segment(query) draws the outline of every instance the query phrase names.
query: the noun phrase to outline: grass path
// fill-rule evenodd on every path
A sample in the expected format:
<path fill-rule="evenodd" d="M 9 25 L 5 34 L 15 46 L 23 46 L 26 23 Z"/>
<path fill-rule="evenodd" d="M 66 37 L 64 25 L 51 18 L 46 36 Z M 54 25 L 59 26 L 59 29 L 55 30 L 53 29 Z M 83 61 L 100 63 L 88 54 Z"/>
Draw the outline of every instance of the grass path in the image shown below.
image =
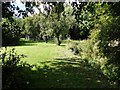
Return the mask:
<path fill-rule="evenodd" d="M 29 45 L 30 44 L 23 46 L 15 46 L 18 52 L 19 53 L 27 55 L 27 58 L 23 59 L 26 61 L 31 64 L 35 64 L 38 63 L 38 67 L 37 65 L 34 70 L 26 69 L 25 70 L 23 69 L 24 74 L 26 78 L 26 81 L 29 82 L 29 87 L 34 88 L 51 88 L 49 87 L 58 88 L 107 88 L 114 87 L 109 84 L 104 76 L 100 74 L 98 74 L 98 72 L 92 68 L 87 64 L 81 60 L 80 61 L 80 57 L 73 55 L 73 53 L 69 51 L 65 45 L 64 43 L 62 46 L 57 46 L 54 44 L 47 43 L 49 44 L 43 43 L 32 43 Z"/>

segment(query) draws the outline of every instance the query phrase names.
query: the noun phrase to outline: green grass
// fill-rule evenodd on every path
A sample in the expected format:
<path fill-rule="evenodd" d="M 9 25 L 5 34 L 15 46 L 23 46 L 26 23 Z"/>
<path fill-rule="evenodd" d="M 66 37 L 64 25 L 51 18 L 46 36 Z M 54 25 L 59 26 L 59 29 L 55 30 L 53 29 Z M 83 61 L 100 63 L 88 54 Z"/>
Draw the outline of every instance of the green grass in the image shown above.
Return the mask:
<path fill-rule="evenodd" d="M 61 54 L 62 53 L 58 53 L 59 49 L 63 49 L 64 43 L 63 45 L 62 43 L 63 46 L 56 46 L 56 44 L 47 43 L 49 44 L 47 44 L 44 42 L 40 43 L 30 43 L 30 45 L 28 44 L 27 46 L 27 44 L 24 46 L 15 46 L 14 47 L 18 53 L 19 54 L 23 54 L 27 56 L 27 58 L 21 59 L 25 61 L 26 61 L 31 64 L 35 64 L 43 61 L 54 60 L 54 58 Z M 13 46 L 11 47 L 9 48 L 13 48 Z"/>
<path fill-rule="evenodd" d="M 15 47 L 17 51 L 21 54 L 23 54 L 27 55 L 27 58 L 23 59 L 32 64 L 43 61 L 49 60 L 53 60 L 54 56 L 56 56 L 56 53 L 57 47 L 54 47 L 56 46 L 51 44 L 47 45 L 44 43 L 36 43 L 36 45 L 30 46 L 19 46 Z"/>
<path fill-rule="evenodd" d="M 8 48 L 15 48 L 19 54 L 23 54 L 27 55 L 27 57 L 21 60 L 26 61 L 31 64 L 36 64 L 38 65 L 33 68 L 35 69 L 30 69 L 27 67 L 29 69 L 26 69 L 26 68 L 22 70 L 22 73 L 24 73 L 25 79 L 28 81 L 25 83 L 29 82 L 29 87 L 32 88 L 48 88 L 52 87 L 57 88 L 107 88 L 114 87 L 110 85 L 107 80 L 104 76 L 98 73 L 98 72 L 100 72 L 95 70 L 86 63 L 81 60 L 79 56 L 73 55 L 73 53 L 68 50 L 66 46 L 66 43 L 64 43 L 60 46 L 55 46 L 57 45 L 53 43 L 37 42 L 32 42 L 24 41 L 26 42 L 21 41 L 24 42 L 19 46 L 12 46 Z"/>

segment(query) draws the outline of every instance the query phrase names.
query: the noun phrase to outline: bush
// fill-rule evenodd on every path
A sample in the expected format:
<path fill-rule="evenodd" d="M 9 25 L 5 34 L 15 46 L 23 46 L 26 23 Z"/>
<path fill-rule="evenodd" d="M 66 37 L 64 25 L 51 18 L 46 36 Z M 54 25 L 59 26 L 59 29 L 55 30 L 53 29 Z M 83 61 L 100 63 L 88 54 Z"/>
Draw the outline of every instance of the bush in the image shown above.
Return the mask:
<path fill-rule="evenodd" d="M 11 19 L 3 19 L 2 22 L 2 45 L 5 46 L 12 45 L 16 45 L 19 41 L 21 35 L 21 31 L 22 31 L 20 27 L 19 22 L 13 18 L 9 18 Z"/>
<path fill-rule="evenodd" d="M 87 40 L 78 41 L 80 42 L 76 44 L 76 42 L 71 42 L 70 46 L 69 44 L 69 50 L 70 48 L 73 52 L 74 53 L 78 55 L 80 55 L 82 60 L 83 60 L 89 64 L 95 69 L 99 71 L 98 73 L 100 73 L 106 76 L 110 82 L 112 84 L 116 84 L 116 80 L 118 80 L 118 67 L 112 64 L 108 63 L 109 59 L 105 56 L 103 55 L 105 54 L 100 53 L 98 45 L 99 45 L 99 42 L 93 43 L 92 40 L 89 39 Z M 79 53 L 75 53 L 76 51 Z"/>
<path fill-rule="evenodd" d="M 98 50 L 101 56 L 103 56 L 103 58 L 107 58 L 104 60 L 107 62 L 101 65 L 102 71 L 109 79 L 111 81 L 119 82 L 119 81 L 120 79 L 120 71 L 119 73 L 120 67 L 120 62 L 119 58 L 120 52 L 120 34 L 119 36 L 120 30 L 119 31 L 120 27 L 120 24 L 119 26 L 120 21 L 120 17 L 118 16 L 114 16 L 116 17 L 112 16 L 112 14 L 110 12 L 108 4 L 104 4 L 100 11 L 98 13 L 96 10 L 96 14 L 100 14 L 99 15 L 97 20 L 95 20 L 96 24 L 94 28 L 94 30 L 92 30 L 90 38 L 91 38 L 91 43 L 92 41 L 95 45 L 95 43 L 98 42 L 98 46 L 97 44 Z M 119 84 L 118 82 L 118 87 L 119 85 Z"/>
<path fill-rule="evenodd" d="M 14 48 L 10 50 L 5 49 L 3 48 L 2 52 L 1 50 L 2 54 L 2 59 L 1 57 L 2 61 L 2 64 L 3 62 L 2 67 L 2 88 L 7 90 L 10 89 L 16 89 L 14 90 L 18 89 L 28 87 L 28 83 L 27 85 L 28 79 L 24 76 L 26 76 L 23 70 L 24 70 L 25 67 L 29 67 L 30 69 L 30 65 L 24 62 L 20 61 L 20 59 L 25 57 L 25 55 L 17 55 L 17 54 Z"/>
<path fill-rule="evenodd" d="M 88 60 L 88 63 L 92 64 L 90 65 L 98 69 L 108 78 L 110 82 L 118 82 L 118 88 L 120 85 L 120 62 L 119 58 L 120 52 L 120 24 L 119 26 L 120 20 L 120 16 L 112 16 L 112 14 L 110 12 L 110 5 L 106 3 L 96 3 L 95 6 L 94 11 L 95 9 L 94 16 L 94 26 L 92 30 L 90 31 L 90 35 L 89 37 L 90 39 L 82 41 L 77 45 L 73 45 L 72 48 L 74 48 L 76 52 L 78 50 L 81 56 L 83 57 L 80 57 L 84 60 Z"/>

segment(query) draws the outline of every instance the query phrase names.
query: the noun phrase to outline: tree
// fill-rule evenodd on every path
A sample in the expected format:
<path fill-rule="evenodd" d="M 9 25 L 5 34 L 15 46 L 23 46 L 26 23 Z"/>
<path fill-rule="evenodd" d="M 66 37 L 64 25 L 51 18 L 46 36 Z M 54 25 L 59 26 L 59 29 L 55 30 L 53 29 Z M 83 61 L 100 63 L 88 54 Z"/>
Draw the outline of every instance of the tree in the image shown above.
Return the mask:
<path fill-rule="evenodd" d="M 73 7 L 69 5 L 66 4 L 66 5 L 63 3 L 53 3 L 54 7 L 53 5 L 51 12 L 48 15 L 44 14 L 41 13 L 37 15 L 33 15 L 32 17 L 27 17 L 23 19 L 23 24 L 22 28 L 25 29 L 25 32 L 23 33 L 28 34 L 33 38 L 34 38 L 34 40 L 37 38 L 42 37 L 47 43 L 48 38 L 52 36 L 53 34 L 56 37 L 57 41 L 57 45 L 60 45 L 61 44 L 60 37 L 61 36 L 65 36 L 63 35 L 68 34 L 69 29 L 74 25 L 75 21 L 75 16 L 71 14 L 73 14 Z"/>
<path fill-rule="evenodd" d="M 69 34 L 71 39 L 75 40 L 84 39 L 84 37 L 81 33 L 80 35 L 81 31 L 80 24 L 81 17 L 80 19 L 81 12 L 84 7 L 87 3 L 86 2 L 76 3 L 78 2 L 75 2 L 71 3 L 71 4 L 73 8 L 73 15 L 75 15 L 76 22 L 73 27 L 69 29 Z"/>
<path fill-rule="evenodd" d="M 94 24 L 93 22 L 94 18 L 93 20 L 94 14 L 94 7 L 93 3 L 89 3 L 89 1 L 85 6 L 84 5 L 79 13 L 81 14 L 77 17 L 79 17 L 78 22 L 79 27 L 80 31 L 80 37 L 81 39 L 85 39 L 88 38 L 89 34 L 90 36 L 90 30 L 93 28 Z"/>
<path fill-rule="evenodd" d="M 42 19 L 40 22 L 41 26 L 41 35 L 44 41 L 47 43 L 49 38 L 52 36 L 53 31 L 51 27 L 51 24 L 50 17 L 48 17 L 45 15 L 42 14 L 38 17 Z M 41 18 L 42 17 L 44 18 Z"/>
<path fill-rule="evenodd" d="M 56 37 L 57 41 L 57 45 L 60 45 L 61 44 L 60 37 L 62 35 L 68 34 L 69 29 L 72 27 L 75 22 L 75 18 L 73 14 L 72 16 L 73 10 L 72 6 L 65 4 L 67 5 L 63 4 L 66 6 L 63 7 L 63 11 L 60 9 L 60 12 L 59 10 L 60 6 L 59 5 L 63 6 L 64 5 L 60 5 L 63 3 L 60 3 L 55 9 L 56 12 L 53 12 L 51 14 L 51 19 L 53 32 L 55 37 Z M 54 9 L 52 10 L 54 11 Z"/>
<path fill-rule="evenodd" d="M 19 25 L 19 20 L 15 20 L 14 18 L 9 18 L 11 19 L 3 19 L 2 22 L 2 42 L 3 46 L 12 45 L 16 45 L 19 41 L 21 34 L 22 31 Z"/>
<path fill-rule="evenodd" d="M 21 21 L 20 23 L 20 19 L 16 19 L 15 16 L 19 17 L 20 15 L 21 14 L 25 12 L 21 10 L 20 10 L 18 6 L 14 6 L 16 5 L 12 2 L 2 2 L 2 23 L 1 21 L 2 27 L 2 35 L 3 39 L 2 37 L 3 46 L 12 45 L 16 45 L 18 42 L 21 36 L 21 30 L 22 32 L 20 25 Z M 15 10 L 19 11 L 18 12 L 18 15 L 15 15 L 14 9 Z"/>
<path fill-rule="evenodd" d="M 120 63 L 119 59 L 120 51 L 120 38 L 119 34 L 120 32 L 119 28 L 120 30 L 120 24 L 119 26 L 120 21 L 119 14 L 115 13 L 116 14 L 113 14 L 114 8 L 110 8 L 113 7 L 114 3 L 113 4 L 103 3 L 97 3 L 96 5 L 95 3 L 95 8 L 94 23 L 94 27 L 92 31 L 91 30 L 91 34 L 90 36 L 91 40 L 94 44 L 97 43 L 98 43 L 99 53 L 100 53 L 102 57 L 106 57 L 107 59 L 105 65 L 102 66 L 103 73 L 112 81 L 115 82 L 117 81 L 118 82 L 118 86 L 119 86 L 120 78 L 119 69 L 120 71 Z"/>
<path fill-rule="evenodd" d="M 8 18 L 13 16 L 14 12 L 13 10 L 16 8 L 10 4 L 12 3 L 8 2 L 2 2 L 2 18 Z"/>
<path fill-rule="evenodd" d="M 38 40 L 43 39 L 47 42 L 48 37 L 51 37 L 51 34 L 52 32 L 50 28 L 50 23 L 52 22 L 49 22 L 49 18 L 43 14 L 37 14 L 39 15 L 35 15 L 24 18 L 22 22 L 23 22 L 22 27 L 23 31 L 24 30 L 23 34 L 27 35 L 25 36 L 29 36 L 34 40 Z"/>

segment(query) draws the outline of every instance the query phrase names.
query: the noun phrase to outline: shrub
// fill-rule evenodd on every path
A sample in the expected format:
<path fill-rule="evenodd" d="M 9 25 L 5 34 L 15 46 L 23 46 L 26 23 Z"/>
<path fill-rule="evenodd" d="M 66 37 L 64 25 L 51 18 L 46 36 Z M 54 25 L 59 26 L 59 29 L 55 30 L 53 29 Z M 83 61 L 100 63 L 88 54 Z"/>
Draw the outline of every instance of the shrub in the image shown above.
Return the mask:
<path fill-rule="evenodd" d="M 25 77 L 23 69 L 24 70 L 23 68 L 28 67 L 30 68 L 30 65 L 24 62 L 20 61 L 20 59 L 25 57 L 25 55 L 18 55 L 15 50 L 14 48 L 10 50 L 5 49 L 3 48 L 2 52 L 1 50 L 2 54 L 2 58 L 1 59 L 3 64 L 2 65 L 2 77 L 3 75 L 2 80 L 2 85 L 3 87 L 1 88 L 6 89 L 18 89 L 28 87 L 27 81 L 29 80 L 26 78 Z"/>
<path fill-rule="evenodd" d="M 80 42 L 76 44 L 75 42 L 71 42 L 71 45 L 69 45 L 69 49 L 71 49 L 75 54 L 80 55 L 82 60 L 83 60 L 89 64 L 95 69 L 99 71 L 98 73 L 100 73 L 106 76 L 110 82 L 112 84 L 116 84 L 116 80 L 118 80 L 118 67 L 112 64 L 110 64 L 108 63 L 109 59 L 105 56 L 103 55 L 105 54 L 100 53 L 98 45 L 99 45 L 99 42 L 93 43 L 92 40 L 89 39 L 87 40 L 78 41 Z M 78 53 L 75 53 L 75 51 L 78 51 Z"/>
<path fill-rule="evenodd" d="M 21 31 L 22 31 L 20 27 L 19 22 L 13 18 L 9 19 L 3 19 L 2 22 L 2 45 L 5 46 L 12 45 L 16 45 L 19 41 L 21 35 Z"/>
<path fill-rule="evenodd" d="M 82 41 L 77 45 L 73 46 L 73 48 L 76 48 L 76 46 L 79 51 L 81 47 L 81 53 L 80 51 L 83 60 L 88 60 L 88 63 L 92 64 L 90 65 L 98 69 L 108 78 L 110 82 L 118 82 L 118 87 L 120 84 L 120 62 L 119 58 L 120 52 L 120 24 L 119 26 L 120 21 L 120 17 L 118 16 L 112 16 L 112 14 L 110 12 L 110 5 L 106 3 L 96 3 L 95 5 L 94 26 L 90 33 L 89 39 L 90 37 L 90 39 Z"/>

